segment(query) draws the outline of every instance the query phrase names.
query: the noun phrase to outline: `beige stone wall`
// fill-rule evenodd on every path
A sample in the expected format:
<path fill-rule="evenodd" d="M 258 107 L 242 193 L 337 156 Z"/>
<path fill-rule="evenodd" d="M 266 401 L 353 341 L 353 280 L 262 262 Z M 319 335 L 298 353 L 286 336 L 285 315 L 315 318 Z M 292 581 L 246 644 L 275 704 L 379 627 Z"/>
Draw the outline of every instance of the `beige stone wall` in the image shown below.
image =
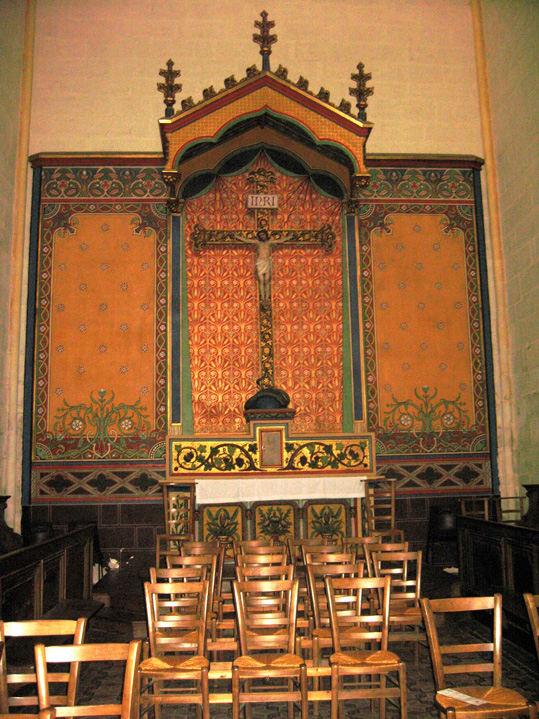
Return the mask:
<path fill-rule="evenodd" d="M 125 0 L 117 3 L 106 0 L 38 0 L 31 151 L 160 151 L 157 119 L 165 114 L 161 95 L 155 90 L 159 72 L 170 56 L 182 72 L 183 95 L 201 99 L 203 88 L 213 85 L 216 90 L 223 87 L 223 79 L 233 73 L 240 80 L 248 66 L 261 63 L 258 47 L 252 42 L 253 23 L 265 5 L 251 0 Z M 331 99 L 338 105 L 342 97 L 349 99 L 350 75 L 360 60 L 372 74 L 375 93 L 369 105 L 368 118 L 376 125 L 369 142 L 369 152 L 450 153 L 481 154 L 481 146 L 471 14 L 468 0 L 274 0 L 265 8 L 276 23 L 277 42 L 271 58 L 272 70 L 283 64 L 294 82 L 301 74 L 310 81 L 310 89 L 317 93 L 322 85 L 331 92 Z"/>
<path fill-rule="evenodd" d="M 8 479 L 4 470 L 7 450 L 6 445 L 7 417 L 5 410 L 7 395 L 6 376 L 7 364 L 6 359 L 8 340 L 10 292 L 10 272 L 12 264 L 12 249 L 14 182 L 18 135 L 20 88 L 22 72 L 24 6 L 24 0 L 6 0 L 0 4 L 0 72 L 2 83 L 2 98 L 0 102 L 0 125 L 1 131 L 0 154 L 0 368 L 0 407 L 4 408 L 0 413 L 0 494 L 11 493 L 6 483 Z"/>
<path fill-rule="evenodd" d="M 539 3 L 531 0 L 484 0 L 485 31 L 495 150 L 499 181 L 499 193 L 511 346 L 503 349 L 512 354 L 515 419 L 514 465 L 520 484 L 539 482 L 539 194 L 539 111 Z"/>

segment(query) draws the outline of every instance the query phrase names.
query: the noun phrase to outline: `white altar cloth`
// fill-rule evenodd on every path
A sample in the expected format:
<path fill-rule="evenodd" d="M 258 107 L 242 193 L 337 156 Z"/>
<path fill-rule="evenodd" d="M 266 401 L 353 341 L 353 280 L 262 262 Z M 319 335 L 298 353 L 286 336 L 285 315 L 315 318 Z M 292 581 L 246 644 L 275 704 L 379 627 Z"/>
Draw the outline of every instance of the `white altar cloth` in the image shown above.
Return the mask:
<path fill-rule="evenodd" d="M 220 503 L 265 501 L 271 500 L 328 499 L 357 498 L 365 496 L 364 480 L 368 479 L 366 475 L 340 476 L 284 476 L 274 475 L 268 478 L 203 480 L 197 481 L 195 491 L 197 505 Z"/>

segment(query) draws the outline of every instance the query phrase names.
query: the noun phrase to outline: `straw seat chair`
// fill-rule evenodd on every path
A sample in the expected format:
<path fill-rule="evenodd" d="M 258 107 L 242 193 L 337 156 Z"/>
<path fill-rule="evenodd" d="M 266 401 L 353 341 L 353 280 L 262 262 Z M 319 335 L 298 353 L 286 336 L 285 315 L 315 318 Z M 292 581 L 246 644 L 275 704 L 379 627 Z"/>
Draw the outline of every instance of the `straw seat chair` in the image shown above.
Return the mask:
<path fill-rule="evenodd" d="M 338 719 L 340 702 L 347 700 L 368 699 L 380 702 L 379 713 L 381 719 L 385 719 L 387 699 L 399 699 L 400 719 L 407 719 L 406 664 L 393 652 L 388 651 L 389 615 L 391 579 L 387 576 L 382 578 L 349 578 L 337 579 L 330 577 L 325 578 L 334 648 L 334 653 L 330 656 L 331 676 L 331 719 Z M 347 682 L 349 677 L 357 679 L 352 683 Z M 376 601 L 379 596 L 382 602 Z"/>
<path fill-rule="evenodd" d="M 233 592 L 238 621 L 241 654 L 233 663 L 232 671 L 233 719 L 239 719 L 241 704 L 249 705 L 253 703 L 288 702 L 290 715 L 292 711 L 292 702 L 300 702 L 302 719 L 308 719 L 307 673 L 305 661 L 295 653 L 296 631 L 296 622 L 299 582 L 296 580 L 233 582 Z"/>
<path fill-rule="evenodd" d="M 534 595 L 530 593 L 526 593 L 523 595 L 527 610 L 536 650 L 538 660 L 539 662 L 539 594 Z"/>
<path fill-rule="evenodd" d="M 156 534 L 156 557 L 155 566 L 158 568 L 165 564 L 167 556 L 176 556 L 180 554 L 182 542 L 192 541 L 192 534 Z"/>
<path fill-rule="evenodd" d="M 426 643 L 426 636 L 420 604 L 422 564 L 422 552 L 396 551 L 384 551 L 372 553 L 371 559 L 375 576 L 382 576 L 389 575 L 391 579 L 390 625 L 389 642 L 413 642 L 415 667 L 419 667 L 419 643 Z"/>
<path fill-rule="evenodd" d="M 38 642 L 43 642 L 44 638 L 48 638 L 57 643 L 60 638 L 64 641 L 71 637 L 73 644 L 83 644 L 87 622 L 85 618 L 75 620 L 36 620 L 5 622 L 0 621 L 0 641 L 5 646 L 0 661 L 0 714 L 7 714 L 15 708 L 18 718 L 22 716 L 19 712 L 22 708 L 35 711 L 24 716 L 37 717 L 38 711 L 37 680 L 35 671 L 33 646 Z M 56 683 L 66 683 L 70 681 L 70 673 L 56 671 L 54 675 Z M 18 645 L 22 645 L 24 666 L 12 666 L 8 668 L 8 663 L 18 665 L 17 653 Z M 65 696 L 51 696 L 50 700 L 54 705 L 66 702 Z M 27 695 L 26 690 L 31 684 L 36 690 L 35 695 Z M 10 659 L 10 649 L 13 649 L 14 663 Z M 71 674 L 71 682 L 75 682 L 75 676 Z M 22 687 L 26 688 L 25 693 L 21 693 Z M 74 683 L 71 688 L 76 689 Z"/>
<path fill-rule="evenodd" d="M 389 528 L 391 529 L 395 527 L 395 519 L 396 497 L 395 488 L 396 480 L 392 478 L 380 477 L 365 480 L 365 509 L 368 533 L 369 535 L 376 531 Z"/>
<path fill-rule="evenodd" d="M 144 584 L 150 653 L 150 657 L 145 656 L 139 667 L 139 674 L 141 681 L 141 705 L 153 705 L 156 719 L 160 718 L 160 709 L 162 704 L 195 704 L 201 706 L 203 719 L 209 719 L 209 691 L 208 678 L 209 662 L 206 656 L 206 627 L 209 597 L 209 581 L 197 582 L 160 582 L 153 584 L 148 582 Z"/>
<path fill-rule="evenodd" d="M 364 569 L 364 562 L 354 563 L 348 563 L 339 564 L 307 564 L 307 580 L 311 605 L 313 612 L 313 616 L 311 620 L 310 639 L 300 641 L 302 649 L 311 649 L 313 666 L 318 667 L 322 665 L 323 652 L 328 649 L 333 650 L 333 640 L 331 630 L 325 582 L 326 577 L 338 578 L 353 577 L 363 577 Z M 315 675 L 314 680 L 314 690 L 318 691 L 319 681 Z M 315 703 L 315 714 L 318 714 L 318 703 Z"/>
<path fill-rule="evenodd" d="M 371 543 L 365 546 L 365 556 L 367 569 L 369 576 L 376 576 L 373 563 L 373 556 L 375 553 L 400 552 L 407 552 L 409 549 L 409 544 L 406 540 L 405 542 L 387 542 Z"/>
<path fill-rule="evenodd" d="M 502 595 L 496 594 L 488 597 L 466 597 L 432 600 L 422 598 L 421 603 L 424 616 L 432 662 L 436 690 L 435 701 L 440 717 L 451 719 L 471 719 L 477 717 L 484 719 L 497 719 L 503 717 L 525 716 L 535 719 L 537 715 L 536 705 L 517 692 L 502 685 Z M 460 637 L 448 636 L 449 641 L 440 640 L 436 619 L 450 613 L 463 613 L 467 615 L 487 611 L 493 612 L 493 626 L 492 641 L 479 642 L 473 637 L 466 643 Z M 476 683 L 471 683 L 468 677 L 465 685 L 448 686 L 447 681 L 460 674 L 478 675 Z"/>
<path fill-rule="evenodd" d="M 42 644 L 35 646 L 36 670 L 40 711 L 51 707 L 54 700 L 50 693 L 52 689 L 51 684 L 56 683 L 54 664 L 70 663 L 72 676 L 68 685 L 65 704 L 54 706 L 56 717 L 118 716 L 122 719 L 136 719 L 138 715 L 138 692 L 137 669 L 140 663 L 142 642 L 138 639 L 127 644 L 117 643 L 52 646 L 46 647 Z M 81 664 L 112 661 L 125 662 L 121 702 L 114 703 L 82 705 L 77 701 L 76 686 Z M 48 669 L 52 664 L 52 672 Z"/>

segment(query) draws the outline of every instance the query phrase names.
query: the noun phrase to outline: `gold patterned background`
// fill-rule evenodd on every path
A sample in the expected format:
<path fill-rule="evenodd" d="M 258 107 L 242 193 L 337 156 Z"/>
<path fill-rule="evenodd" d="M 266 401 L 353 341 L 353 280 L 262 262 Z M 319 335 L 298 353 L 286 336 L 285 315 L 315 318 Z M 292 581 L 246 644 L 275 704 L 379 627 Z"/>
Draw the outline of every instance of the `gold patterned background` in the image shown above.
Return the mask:
<path fill-rule="evenodd" d="M 195 223 L 206 229 L 254 229 L 254 215 L 246 210 L 246 195 L 252 191 L 246 180 L 247 171 L 238 175 L 218 178 L 209 193 L 186 202 L 185 217 L 186 256 L 191 375 L 193 387 L 193 412 L 195 433 L 221 433 L 244 431 L 243 404 L 256 391 L 256 379 L 260 376 L 258 306 L 254 248 L 231 246 L 194 250 L 190 239 Z M 276 229 L 318 228 L 330 223 L 337 237 L 333 251 L 327 254 L 319 247 L 277 247 L 272 250 L 273 273 L 272 286 L 276 385 L 291 394 L 291 405 L 298 410 L 292 427 L 295 432 L 326 432 L 342 430 L 342 239 L 340 202 L 320 195 L 307 177 L 291 177 L 272 167 L 277 179 L 272 191 L 280 197 L 279 209 L 271 216 L 271 228 Z M 249 170 L 271 165 L 262 153 Z"/>

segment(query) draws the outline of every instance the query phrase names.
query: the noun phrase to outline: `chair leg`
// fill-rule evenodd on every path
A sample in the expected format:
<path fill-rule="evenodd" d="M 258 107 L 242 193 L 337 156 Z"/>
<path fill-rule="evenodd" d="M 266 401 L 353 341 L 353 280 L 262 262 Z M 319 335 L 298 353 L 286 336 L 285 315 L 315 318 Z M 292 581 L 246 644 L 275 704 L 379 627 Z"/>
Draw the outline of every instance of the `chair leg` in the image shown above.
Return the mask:
<path fill-rule="evenodd" d="M 400 719 L 407 719 L 407 681 L 406 664 L 403 662 L 401 662 L 399 668 L 399 677 L 400 699 Z"/>
<path fill-rule="evenodd" d="M 339 711 L 339 673 L 337 665 L 332 665 L 331 670 L 331 719 L 338 719 Z"/>
<path fill-rule="evenodd" d="M 240 703 L 239 698 L 240 688 L 239 671 L 237 667 L 233 667 L 232 672 L 232 719 L 239 719 L 240 715 Z"/>
<path fill-rule="evenodd" d="M 318 636 L 314 635 L 312 643 L 312 653 L 313 667 L 318 667 L 320 663 L 320 644 Z M 320 685 L 320 680 L 316 675 L 313 679 L 313 690 L 318 692 Z M 319 715 L 319 702 L 315 701 L 313 709 L 314 713 L 314 717 Z"/>
<path fill-rule="evenodd" d="M 301 702 L 301 713 L 302 719 L 308 719 L 308 698 L 307 675 L 307 669 L 304 663 L 300 668 L 300 680 Z"/>
<path fill-rule="evenodd" d="M 291 700 L 291 702 L 288 702 L 288 719 L 293 719 L 294 715 L 294 704 Z M 288 690 L 293 693 L 295 683 L 294 679 L 289 679 L 288 682 Z"/>
<path fill-rule="evenodd" d="M 379 709 L 379 713 L 380 719 L 385 719 L 386 713 L 386 698 L 381 695 L 379 702 L 380 702 Z M 380 689 L 385 690 L 387 685 L 387 679 L 386 675 L 380 675 Z"/>
<path fill-rule="evenodd" d="M 201 671 L 201 684 L 202 706 L 202 719 L 210 719 L 209 698 L 209 690 L 208 671 L 208 667 L 204 667 Z"/>

